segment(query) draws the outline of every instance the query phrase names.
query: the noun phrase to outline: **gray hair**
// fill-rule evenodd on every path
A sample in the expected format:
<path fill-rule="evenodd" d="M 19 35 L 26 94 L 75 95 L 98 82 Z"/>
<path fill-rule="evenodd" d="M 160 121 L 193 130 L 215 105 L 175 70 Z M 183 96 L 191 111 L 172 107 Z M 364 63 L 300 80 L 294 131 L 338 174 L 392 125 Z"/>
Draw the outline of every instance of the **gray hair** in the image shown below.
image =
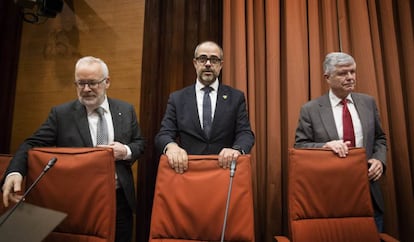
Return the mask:
<path fill-rule="evenodd" d="M 218 47 L 220 51 L 220 55 L 219 58 L 222 59 L 223 59 L 223 49 L 216 43 L 212 41 L 205 41 L 201 43 L 196 46 L 194 53 L 194 58 L 198 57 L 197 56 L 197 53 L 200 46 L 206 44 L 210 44 L 214 45 Z"/>
<path fill-rule="evenodd" d="M 77 61 L 77 62 L 75 66 L 75 74 L 76 76 L 76 71 L 81 65 L 97 63 L 101 65 L 101 67 L 103 74 L 103 78 L 107 78 L 109 75 L 109 71 L 107 66 L 106 63 L 102 60 L 98 58 L 91 56 L 86 56 L 81 58 Z"/>
<path fill-rule="evenodd" d="M 332 74 L 338 65 L 347 65 L 356 64 L 354 58 L 348 54 L 341 52 L 332 52 L 328 54 L 327 54 L 323 63 L 323 68 L 325 76 L 326 75 Z"/>

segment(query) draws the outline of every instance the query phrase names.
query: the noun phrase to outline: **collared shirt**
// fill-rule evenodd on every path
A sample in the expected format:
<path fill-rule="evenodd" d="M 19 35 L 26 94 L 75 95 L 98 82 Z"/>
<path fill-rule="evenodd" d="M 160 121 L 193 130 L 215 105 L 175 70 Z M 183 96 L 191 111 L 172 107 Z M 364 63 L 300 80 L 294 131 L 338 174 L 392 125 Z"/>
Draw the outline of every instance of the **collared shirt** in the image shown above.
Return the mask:
<path fill-rule="evenodd" d="M 105 96 L 105 98 L 104 102 L 100 105 L 104 110 L 104 116 L 106 120 L 108 128 L 108 144 L 114 142 L 114 130 L 111 113 L 109 107 L 107 96 Z M 94 147 L 96 146 L 97 138 L 97 126 L 99 118 L 98 112 L 97 114 L 94 109 L 88 109 L 87 107 L 88 117 L 89 127 L 92 140 Z M 132 155 L 132 152 L 128 145 L 124 145 L 127 151 L 127 155 L 122 159 L 126 160 L 130 159 Z"/>
<path fill-rule="evenodd" d="M 104 110 L 104 117 L 106 121 L 108 128 L 108 144 L 113 142 L 114 140 L 114 131 L 111 113 L 109 108 L 109 104 L 106 95 L 105 98 L 104 102 L 100 105 Z M 99 115 L 95 110 L 91 110 L 87 108 L 88 114 L 88 119 L 90 132 L 92 140 L 94 147 L 96 146 L 97 138 L 97 126 L 99 119 Z"/>
<path fill-rule="evenodd" d="M 201 89 L 205 87 L 198 79 L 197 79 L 195 87 L 196 96 L 197 100 L 197 107 L 199 116 L 199 120 L 202 128 L 203 128 L 203 103 L 204 91 Z M 217 98 L 219 83 L 218 79 L 217 79 L 209 86 L 214 89 L 209 93 L 211 101 L 212 109 L 211 107 L 212 113 L 212 120 L 214 119 L 214 115 L 216 106 Z"/>
<path fill-rule="evenodd" d="M 363 134 L 361 122 L 357 111 L 353 100 L 350 94 L 345 98 L 348 100 L 348 108 L 351 114 L 354 131 L 355 137 L 355 146 L 358 147 L 363 147 Z M 342 113 L 342 109 L 343 105 L 341 103 L 341 99 L 336 96 L 335 95 L 330 89 L 329 92 L 329 97 L 333 113 L 338 135 L 341 140 L 343 139 L 343 130 Z"/>

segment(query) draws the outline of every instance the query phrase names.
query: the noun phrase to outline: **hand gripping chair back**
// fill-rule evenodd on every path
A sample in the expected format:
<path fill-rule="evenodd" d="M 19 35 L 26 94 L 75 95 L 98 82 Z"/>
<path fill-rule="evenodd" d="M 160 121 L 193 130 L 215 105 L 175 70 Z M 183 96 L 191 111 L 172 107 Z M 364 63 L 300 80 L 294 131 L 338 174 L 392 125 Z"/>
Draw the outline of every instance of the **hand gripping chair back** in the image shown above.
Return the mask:
<path fill-rule="evenodd" d="M 50 159 L 54 157 L 58 159 L 56 163 L 43 177 L 28 195 L 26 201 L 36 205 L 67 213 L 67 216 L 44 241 L 49 242 L 57 241 L 62 242 L 113 242 L 115 237 L 115 218 L 116 214 L 115 183 L 115 164 L 112 149 L 96 148 L 35 148 L 29 151 L 27 181 L 26 186 L 30 186 L 42 171 Z"/>
<path fill-rule="evenodd" d="M 150 242 L 181 242 L 220 241 L 223 225 L 230 178 L 230 170 L 218 167 L 218 155 L 193 155 L 189 155 L 189 169 L 181 175 L 169 166 L 167 158 L 164 154 L 160 159 L 156 183 L 152 214 L 150 233 Z M 254 223 L 250 155 L 243 155 L 238 158 L 236 170 L 233 180 L 226 226 L 224 241 L 254 242 Z"/>
<path fill-rule="evenodd" d="M 364 148 L 356 148 L 350 150 L 346 158 L 340 158 L 330 150 L 322 149 L 290 149 L 288 164 L 288 217 L 290 240 L 294 242 L 304 242 L 315 241 L 319 242 L 330 241 L 334 242 L 350 241 L 377 242 L 384 238 L 388 241 L 397 241 L 384 234 L 384 237 L 380 237 L 375 224 L 369 186 L 366 155 Z M 275 236 L 276 241 L 289 241 L 285 236 Z"/>
<path fill-rule="evenodd" d="M 13 156 L 9 154 L 0 154 L 0 178 L 1 180 L 4 176 L 4 172 L 5 172 L 7 168 L 9 163 Z M 12 206 L 7 207 L 9 208 L 5 208 L 1 199 L 1 201 L 0 204 L 0 215 L 1 215 L 6 212 L 6 211 L 12 207 Z M 0 189 L 0 196 L 2 200 L 3 193 L 2 192 L 1 186 Z"/>

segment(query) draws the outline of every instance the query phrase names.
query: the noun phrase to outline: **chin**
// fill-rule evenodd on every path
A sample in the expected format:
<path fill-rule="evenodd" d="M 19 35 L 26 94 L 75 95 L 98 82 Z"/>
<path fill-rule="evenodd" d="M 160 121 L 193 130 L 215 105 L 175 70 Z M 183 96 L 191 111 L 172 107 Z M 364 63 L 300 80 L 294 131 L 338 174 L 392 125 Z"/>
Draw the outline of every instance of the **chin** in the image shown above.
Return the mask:
<path fill-rule="evenodd" d="M 97 102 L 95 98 L 91 99 L 87 99 L 83 98 L 81 99 L 81 103 L 82 103 L 86 106 L 95 106 Z"/>

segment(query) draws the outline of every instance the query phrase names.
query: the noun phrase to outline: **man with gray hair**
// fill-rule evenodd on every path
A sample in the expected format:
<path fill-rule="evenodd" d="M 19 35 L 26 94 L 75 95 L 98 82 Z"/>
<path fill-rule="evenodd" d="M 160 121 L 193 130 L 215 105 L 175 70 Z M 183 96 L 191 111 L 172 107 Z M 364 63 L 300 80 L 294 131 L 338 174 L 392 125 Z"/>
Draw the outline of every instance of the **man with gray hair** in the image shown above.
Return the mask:
<path fill-rule="evenodd" d="M 333 151 L 340 157 L 347 157 L 349 147 L 364 147 L 366 150 L 368 170 L 368 175 L 370 182 L 370 188 L 374 212 L 374 217 L 379 231 L 383 232 L 383 220 L 384 204 L 380 188 L 379 180 L 386 170 L 386 137 L 381 126 L 378 110 L 374 98 L 365 94 L 353 92 L 356 84 L 356 64 L 354 58 L 346 53 L 338 52 L 332 52 L 327 55 L 323 64 L 324 72 L 324 78 L 330 87 L 329 92 L 322 96 L 308 102 L 302 106 L 295 136 L 294 148 L 327 148 Z"/>
<path fill-rule="evenodd" d="M 9 201 L 16 202 L 22 197 L 17 194 L 21 189 L 22 181 L 27 172 L 27 151 L 34 147 L 105 147 L 113 149 L 115 159 L 116 177 L 116 211 L 116 229 L 115 242 L 130 242 L 132 238 L 133 216 L 136 207 L 135 203 L 135 190 L 131 166 L 144 151 L 144 143 L 133 105 L 117 99 L 108 98 L 106 92 L 111 84 L 107 65 L 99 58 L 88 56 L 79 59 L 75 66 L 75 79 L 74 84 L 77 94 L 77 99 L 52 108 L 47 119 L 35 133 L 24 141 L 17 151 L 6 170 L 3 182 L 3 202 L 6 208 L 9 204 Z"/>

